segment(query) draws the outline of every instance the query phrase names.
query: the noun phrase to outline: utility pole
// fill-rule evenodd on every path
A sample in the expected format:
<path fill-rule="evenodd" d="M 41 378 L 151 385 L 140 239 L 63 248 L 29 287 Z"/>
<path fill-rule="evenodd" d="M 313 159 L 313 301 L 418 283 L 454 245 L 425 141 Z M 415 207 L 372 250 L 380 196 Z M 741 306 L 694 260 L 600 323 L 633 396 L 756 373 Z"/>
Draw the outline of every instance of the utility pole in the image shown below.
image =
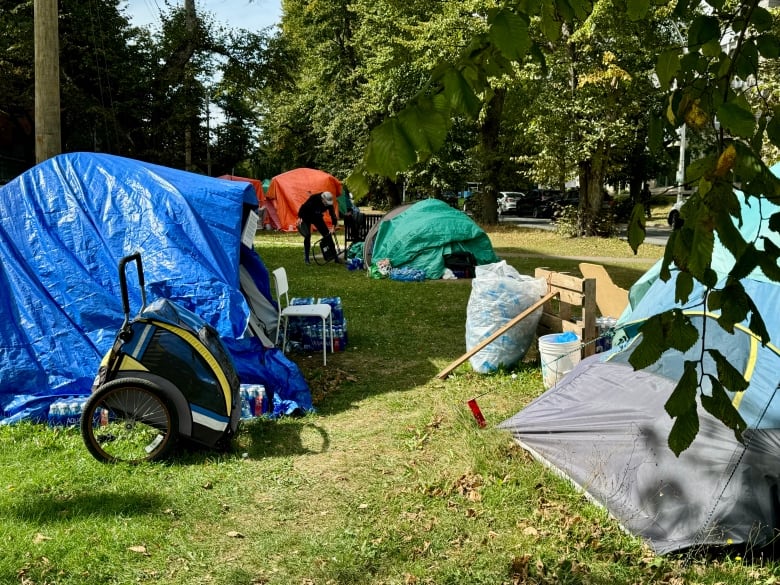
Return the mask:
<path fill-rule="evenodd" d="M 192 157 L 192 144 L 193 124 L 192 107 L 188 105 L 190 111 L 186 121 L 185 132 L 185 169 L 189 171 L 193 170 Z M 189 44 L 193 41 L 197 25 L 197 23 L 194 0 L 185 0 L 184 4 L 185 12 L 185 26 Z M 191 91 L 194 84 L 191 67 L 187 67 L 186 82 L 188 91 Z"/>
<path fill-rule="evenodd" d="M 61 153 L 61 125 L 59 63 L 58 8 L 58 0 L 34 0 L 34 60 L 35 82 L 35 120 L 36 162 L 41 162 Z"/>

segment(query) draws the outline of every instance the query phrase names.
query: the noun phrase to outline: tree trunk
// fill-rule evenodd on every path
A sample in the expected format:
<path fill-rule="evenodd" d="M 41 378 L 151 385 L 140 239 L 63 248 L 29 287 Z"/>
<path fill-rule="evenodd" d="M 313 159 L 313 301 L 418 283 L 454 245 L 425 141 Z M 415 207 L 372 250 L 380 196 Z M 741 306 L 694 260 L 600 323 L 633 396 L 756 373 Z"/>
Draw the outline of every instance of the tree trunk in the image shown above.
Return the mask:
<path fill-rule="evenodd" d="M 603 201 L 603 186 L 605 174 L 605 162 L 607 158 L 603 152 L 595 153 L 590 159 L 579 163 L 580 198 L 579 209 L 579 223 L 578 230 L 580 235 L 591 236 L 596 235 L 597 220 L 600 214 Z"/>
<path fill-rule="evenodd" d="M 502 164 L 502 160 L 498 153 L 500 138 L 500 132 L 506 93 L 505 88 L 497 88 L 485 107 L 485 118 L 480 130 L 480 151 L 482 162 L 482 178 L 483 188 L 479 198 L 475 216 L 479 222 L 488 225 L 494 225 L 498 223 L 498 212 L 497 208 L 498 184 Z"/>

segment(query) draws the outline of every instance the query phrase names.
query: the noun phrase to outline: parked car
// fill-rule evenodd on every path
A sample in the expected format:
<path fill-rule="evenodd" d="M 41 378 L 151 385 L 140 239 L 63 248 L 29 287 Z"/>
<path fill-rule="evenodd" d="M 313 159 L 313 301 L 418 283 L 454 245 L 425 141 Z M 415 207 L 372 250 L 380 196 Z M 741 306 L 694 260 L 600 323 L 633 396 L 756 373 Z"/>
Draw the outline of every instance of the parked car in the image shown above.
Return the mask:
<path fill-rule="evenodd" d="M 680 209 L 685 202 L 686 198 L 677 200 L 669 212 L 667 219 L 669 226 L 675 227 L 678 223 L 680 219 Z"/>
<path fill-rule="evenodd" d="M 513 192 L 501 191 L 497 200 L 498 210 L 499 214 L 517 214 L 517 202 L 518 198 L 525 197 L 524 193 L 518 192 Z"/>
<path fill-rule="evenodd" d="M 536 201 L 536 205 L 532 215 L 539 218 L 552 218 L 555 212 L 561 203 L 566 200 L 566 195 L 560 191 L 551 189 L 537 189 L 532 191 L 533 196 Z"/>
<path fill-rule="evenodd" d="M 537 191 L 524 192 L 512 191 L 500 191 L 498 199 L 498 210 L 500 214 L 511 214 L 528 217 L 537 217 L 540 200 Z"/>

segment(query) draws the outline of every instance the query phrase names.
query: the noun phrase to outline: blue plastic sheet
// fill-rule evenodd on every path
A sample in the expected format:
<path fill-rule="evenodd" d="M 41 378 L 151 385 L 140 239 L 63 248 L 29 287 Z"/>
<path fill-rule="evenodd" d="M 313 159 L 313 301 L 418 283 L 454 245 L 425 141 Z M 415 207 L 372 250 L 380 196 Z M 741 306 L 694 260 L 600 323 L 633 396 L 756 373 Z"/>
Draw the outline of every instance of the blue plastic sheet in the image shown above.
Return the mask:
<path fill-rule="evenodd" d="M 121 258 L 137 251 L 142 255 L 148 301 L 164 296 L 199 315 L 216 328 L 232 355 L 242 383 L 264 383 L 282 401 L 289 400 L 304 411 L 312 408 L 308 388 L 296 367 L 275 349 L 267 350 L 254 338 L 243 338 L 249 310 L 239 289 L 238 270 L 240 258 L 261 289 L 270 297 L 269 275 L 258 255 L 239 243 L 243 214 L 258 204 L 251 183 L 226 181 L 110 155 L 76 152 L 52 158 L 21 175 L 0 189 L 0 361 L 4 365 L 0 382 L 0 423 L 39 417 L 57 396 L 88 394 L 102 357 L 108 350 L 123 319 L 117 265 Z M 140 308 L 141 300 L 135 273 L 127 270 L 132 312 Z"/>

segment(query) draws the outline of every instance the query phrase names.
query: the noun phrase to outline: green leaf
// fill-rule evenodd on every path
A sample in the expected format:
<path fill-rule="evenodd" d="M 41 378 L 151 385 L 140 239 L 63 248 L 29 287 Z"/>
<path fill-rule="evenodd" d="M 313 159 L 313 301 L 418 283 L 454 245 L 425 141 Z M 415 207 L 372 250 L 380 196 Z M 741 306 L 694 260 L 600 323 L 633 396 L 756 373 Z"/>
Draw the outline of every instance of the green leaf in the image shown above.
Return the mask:
<path fill-rule="evenodd" d="M 737 177 L 742 183 L 741 188 L 744 193 L 755 195 L 766 195 L 771 201 L 771 194 L 774 190 L 772 186 L 774 175 L 766 170 L 766 168 L 760 157 L 741 141 L 734 141 L 732 144 L 736 147 L 737 153 L 737 157 L 735 161 L 734 170 Z"/>
<path fill-rule="evenodd" d="M 370 181 L 362 165 L 360 165 L 354 169 L 345 181 L 350 190 L 358 200 L 369 193 L 370 189 Z"/>
<path fill-rule="evenodd" d="M 697 375 L 694 362 L 686 361 L 683 375 L 675 388 L 666 405 L 667 412 L 671 410 L 678 414 L 669 414 L 676 418 L 668 438 L 668 444 L 671 450 L 678 456 L 683 451 L 688 448 L 695 438 L 699 430 L 699 423 L 696 402 L 696 396 L 698 388 Z"/>
<path fill-rule="evenodd" d="M 581 21 L 585 20 L 591 12 L 593 8 L 593 4 L 591 0 L 569 0 L 569 4 L 570 4 L 574 12 L 575 18 Z"/>
<path fill-rule="evenodd" d="M 692 411 L 676 418 L 669 435 L 668 440 L 668 447 L 678 456 L 691 445 L 699 430 L 699 423 L 697 411 Z"/>
<path fill-rule="evenodd" d="M 444 87 L 444 93 L 453 110 L 461 113 L 473 119 L 477 116 L 481 107 L 481 103 L 470 85 L 466 80 L 462 72 L 450 67 L 444 74 L 442 78 L 442 82 Z"/>
<path fill-rule="evenodd" d="M 772 214 L 769 219 L 768 226 L 770 230 L 780 234 L 780 211 Z"/>
<path fill-rule="evenodd" d="M 688 45 L 691 47 L 698 47 L 712 40 L 720 40 L 720 28 L 718 19 L 714 16 L 702 15 L 697 16 L 692 22 L 688 31 Z"/>
<path fill-rule="evenodd" d="M 688 16 L 687 11 L 688 13 L 690 2 L 691 4 L 692 0 L 678 0 L 674 6 L 673 15 L 677 18 L 684 18 Z"/>
<path fill-rule="evenodd" d="M 660 153 L 664 147 L 664 122 L 661 115 L 652 115 L 649 120 L 648 127 L 648 143 L 650 150 L 654 153 Z"/>
<path fill-rule="evenodd" d="M 407 107 L 398 114 L 398 120 L 403 128 L 404 134 L 408 137 L 417 153 L 430 153 L 435 152 L 441 148 L 445 141 L 449 127 L 449 118 L 437 107 L 435 99 L 422 99 L 418 101 L 417 107 Z"/>
<path fill-rule="evenodd" d="M 764 32 L 772 29 L 773 23 L 773 18 L 771 13 L 766 9 L 757 5 L 751 14 L 750 23 L 758 32 Z"/>
<path fill-rule="evenodd" d="M 774 59 L 780 57 L 780 38 L 772 34 L 767 33 L 756 37 L 756 45 L 761 56 L 766 59 Z"/>
<path fill-rule="evenodd" d="M 759 311 L 751 299 L 748 299 L 749 303 L 751 317 L 749 323 L 749 327 L 752 332 L 758 335 L 764 345 L 770 342 L 771 339 Z"/>
<path fill-rule="evenodd" d="M 651 317 L 640 327 L 641 339 L 629 357 L 630 364 L 637 370 L 650 366 L 658 360 L 667 347 L 663 347 L 659 341 L 664 339 L 661 321 L 663 314 Z"/>
<path fill-rule="evenodd" d="M 680 70 L 680 49 L 670 49 L 659 54 L 656 63 L 656 73 L 662 87 L 666 88 L 670 87 L 672 82 Z"/>
<path fill-rule="evenodd" d="M 371 139 L 366 150 L 364 162 L 367 172 L 391 177 L 406 169 L 416 162 L 417 158 L 413 143 L 407 134 L 398 118 L 389 118 L 371 131 Z"/>
<path fill-rule="evenodd" d="M 748 384 L 743 375 L 716 349 L 708 349 L 706 350 L 716 363 L 717 377 L 721 384 L 731 392 L 735 393 L 747 390 Z"/>
<path fill-rule="evenodd" d="M 758 50 L 753 41 L 749 39 L 744 41 L 742 48 L 735 60 L 735 69 L 739 77 L 745 79 L 758 74 L 759 60 Z"/>
<path fill-rule="evenodd" d="M 713 376 L 708 376 L 711 382 L 711 396 L 702 395 L 701 400 L 704 409 L 726 425 L 729 428 L 733 430 L 737 439 L 741 441 L 742 437 L 742 432 L 747 428 L 745 422 L 734 407 L 731 400 L 725 391 L 719 380 Z"/>
<path fill-rule="evenodd" d="M 554 0 L 543 0 L 541 15 L 541 27 L 544 34 L 547 39 L 555 43 L 561 36 L 561 23 L 557 18 L 557 13 Z"/>
<path fill-rule="evenodd" d="M 684 364 L 683 374 L 675 388 L 665 404 L 665 411 L 672 417 L 677 417 L 685 414 L 691 411 L 696 411 L 696 399 L 698 392 L 698 373 L 695 361 L 686 360 Z"/>
<path fill-rule="evenodd" d="M 635 254 L 637 253 L 639 246 L 643 243 L 646 234 L 645 223 L 645 209 L 643 204 L 639 203 L 633 207 L 629 221 L 627 231 L 629 245 Z"/>
<path fill-rule="evenodd" d="M 642 19 L 646 16 L 650 6 L 650 0 L 632 0 L 627 3 L 627 13 L 629 18 L 633 21 L 638 21 Z"/>
<path fill-rule="evenodd" d="M 722 50 L 719 39 L 712 39 L 702 45 L 701 49 L 701 53 L 705 56 L 711 58 L 715 58 L 721 54 Z"/>
<path fill-rule="evenodd" d="M 691 183 L 698 181 L 703 177 L 711 174 L 717 163 L 717 155 L 709 155 L 698 158 L 689 164 L 686 170 L 686 182 Z"/>
<path fill-rule="evenodd" d="M 704 272 L 709 266 L 711 261 L 715 238 L 713 228 L 711 213 L 705 206 L 700 206 L 693 225 L 693 234 L 692 245 L 689 255 L 687 268 L 694 277 L 700 280 L 703 279 Z M 685 224 L 689 223 L 687 219 Z"/>
<path fill-rule="evenodd" d="M 746 319 L 750 307 L 749 298 L 747 294 L 739 281 L 732 280 L 721 292 L 721 311 L 717 321 L 722 328 L 730 333 L 734 332 L 734 325 L 740 323 Z"/>
<path fill-rule="evenodd" d="M 681 304 L 686 303 L 693 289 L 694 283 L 693 277 L 688 272 L 679 272 L 675 285 L 675 301 Z"/>
<path fill-rule="evenodd" d="M 665 329 L 664 336 L 669 346 L 683 353 L 692 348 L 699 340 L 699 331 L 690 321 L 689 317 L 684 314 L 681 309 L 675 309 L 671 311 L 672 319 Z"/>
<path fill-rule="evenodd" d="M 717 111 L 717 115 L 721 125 L 733 135 L 745 138 L 752 136 L 755 129 L 756 121 L 753 112 L 745 109 L 733 101 L 722 104 Z"/>
<path fill-rule="evenodd" d="M 737 257 L 737 261 L 729 273 L 731 277 L 738 280 L 747 277 L 758 265 L 758 255 L 754 245 L 752 242 L 747 244 L 743 253 Z"/>
<path fill-rule="evenodd" d="M 501 9 L 492 18 L 489 35 L 491 40 L 501 53 L 508 59 L 516 61 L 522 60 L 530 48 L 532 44 L 528 29 L 528 23 L 519 15 L 507 9 Z"/>

